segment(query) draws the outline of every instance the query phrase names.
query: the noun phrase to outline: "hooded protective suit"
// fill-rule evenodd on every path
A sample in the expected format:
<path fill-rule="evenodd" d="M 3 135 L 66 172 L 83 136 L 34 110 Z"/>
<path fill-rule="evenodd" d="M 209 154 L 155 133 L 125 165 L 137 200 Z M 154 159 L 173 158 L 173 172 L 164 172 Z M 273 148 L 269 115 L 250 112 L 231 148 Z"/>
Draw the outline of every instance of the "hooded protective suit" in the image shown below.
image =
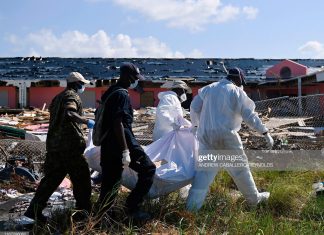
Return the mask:
<path fill-rule="evenodd" d="M 197 135 L 199 142 L 199 153 L 206 151 L 210 151 L 233 150 L 244 156 L 243 162 L 247 162 L 247 158 L 244 154 L 243 147 L 240 137 L 237 132 L 240 131 L 242 120 L 251 128 L 260 133 L 264 133 L 268 131 L 254 111 L 255 107 L 254 103 L 241 88 L 237 87 L 226 78 L 218 82 L 213 83 L 200 89 L 197 95 L 191 104 L 191 120 L 193 126 L 198 126 Z M 215 168 L 206 170 L 202 169 L 198 169 L 192 184 L 187 201 L 187 210 L 198 210 L 202 206 L 210 185 L 221 168 L 216 166 Z M 247 163 L 245 167 L 227 167 L 225 168 L 233 178 L 238 188 L 250 204 L 254 205 L 258 203 L 262 200 L 269 197 L 269 193 L 259 193 L 257 189 Z"/>
<path fill-rule="evenodd" d="M 154 128 L 153 133 L 153 141 L 155 141 L 159 139 L 166 134 L 174 129 L 173 124 L 175 123 L 181 125 L 181 123 L 179 123 L 181 120 L 183 116 L 183 110 L 181 106 L 181 104 L 178 98 L 176 93 L 172 91 L 166 91 L 164 92 L 160 92 L 158 95 L 159 100 L 160 100 L 156 110 L 156 116 Z"/>
<path fill-rule="evenodd" d="M 179 99 L 177 94 L 173 91 L 167 91 L 165 92 L 160 92 L 158 95 L 159 100 L 160 100 L 156 110 L 156 116 L 154 128 L 153 133 L 153 141 L 156 141 L 162 137 L 163 137 L 168 133 L 173 130 L 179 130 L 181 126 L 187 127 L 191 127 L 191 123 L 184 118 L 183 110 L 181 105 L 181 101 Z M 173 89 L 176 88 L 183 89 L 184 93 L 185 91 L 190 92 L 191 90 L 184 81 L 168 81 L 162 85 L 161 88 Z M 190 188 L 190 184 L 180 189 L 180 195 L 182 198 L 186 198 L 188 194 Z M 185 93 L 182 94 L 185 95 Z"/>

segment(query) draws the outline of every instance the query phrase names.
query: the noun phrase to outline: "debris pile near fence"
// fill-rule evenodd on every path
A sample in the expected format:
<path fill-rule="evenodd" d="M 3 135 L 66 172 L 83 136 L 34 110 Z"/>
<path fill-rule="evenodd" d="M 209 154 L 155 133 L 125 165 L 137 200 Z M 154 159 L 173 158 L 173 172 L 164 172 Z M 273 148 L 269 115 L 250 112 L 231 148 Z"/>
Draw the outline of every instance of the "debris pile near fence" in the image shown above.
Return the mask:
<path fill-rule="evenodd" d="M 27 110 L 21 109 L 19 113 L 17 109 L 12 113 L 6 113 L 0 112 L 3 115 L 0 115 L 0 139 L 8 139 L 6 138 L 15 139 L 39 139 L 31 136 L 34 135 L 46 135 L 48 131 L 49 125 L 50 113 L 46 110 L 35 109 L 33 110 Z M 84 115 L 88 118 L 94 119 L 94 113 L 95 109 L 89 108 L 84 109 Z M 83 125 L 85 134 L 87 134 L 86 125 Z"/>
<path fill-rule="evenodd" d="M 323 147 L 324 117 L 324 94 L 321 95 L 307 96 L 301 98 L 295 97 L 290 98 L 286 97 L 265 100 L 256 102 L 256 109 L 263 121 L 270 130 L 271 134 L 276 141 L 274 148 L 279 149 L 283 147 L 293 149 L 320 149 Z M 152 143 L 152 137 L 155 120 L 155 114 L 156 108 L 152 107 L 148 107 L 134 111 L 134 115 L 133 132 L 141 145 L 147 145 Z M 45 147 L 45 143 L 40 143 L 36 141 L 23 141 L 1 140 L 0 145 L 6 148 L 15 143 L 15 148 L 9 151 L 13 154 L 31 157 L 35 161 L 40 161 L 44 160 L 46 151 Z M 243 123 L 240 133 L 245 148 L 250 149 L 266 149 L 266 144 L 263 137 L 250 129 Z M 94 109 L 86 109 L 86 116 L 94 118 Z M 300 100 L 302 105 L 302 115 L 298 115 Z M 289 104 L 289 113 L 285 110 L 279 109 Z M 30 116 L 24 120 L 35 118 Z M 23 117 L 24 115 L 19 114 L 18 117 Z M 3 159 L 0 154 L 0 161 Z"/>
<path fill-rule="evenodd" d="M 324 117 L 323 113 L 324 105 L 323 99 L 324 95 L 313 96 L 300 98 L 292 98 L 286 97 L 256 102 L 256 112 L 258 112 L 262 120 L 270 130 L 275 142 L 273 149 L 302 150 L 318 150 L 323 149 L 324 137 Z M 35 170 L 38 172 L 42 169 L 46 154 L 46 146 L 45 142 L 16 139 L 0 139 L 0 147 L 5 150 L 6 154 L 0 151 L 0 171 L 3 167 L 7 157 L 24 157 L 31 161 Z M 28 202 L 33 195 L 25 192 L 30 192 L 35 190 L 37 183 L 31 183 L 21 178 L 13 177 L 10 182 L 4 182 L 0 181 L 0 201 L 2 206 L 8 203 L 8 215 L 18 214 L 25 210 Z M 133 131 L 137 139 L 141 145 L 149 145 L 152 141 L 152 137 L 155 120 L 155 108 L 149 107 L 134 111 L 134 116 Z M 266 142 L 263 136 L 250 129 L 243 122 L 241 131 L 239 132 L 245 149 L 267 149 Z M 8 118 L 14 122 L 18 122 L 21 128 L 27 128 L 25 124 L 36 125 L 43 125 L 49 123 L 35 123 L 41 121 L 48 122 L 49 116 L 45 115 L 43 120 L 35 120 L 36 116 L 29 115 L 5 115 L 0 118 Z M 62 206 L 66 201 L 70 203 L 72 196 L 72 190 L 63 188 L 60 192 L 56 192 L 50 201 L 50 208 L 56 206 Z M 16 197 L 20 198 L 20 193 L 27 197 L 11 203 L 10 198 Z M 94 109 L 88 109 L 85 116 L 93 118 Z M 189 118 L 188 112 L 185 118 Z M 302 104 L 302 109 L 300 109 L 300 104 Z"/>
<path fill-rule="evenodd" d="M 312 95 L 300 97 L 283 97 L 265 100 L 256 102 L 256 111 L 265 115 L 267 119 L 266 124 L 277 141 L 274 147 L 279 149 L 282 148 L 300 150 L 298 149 L 313 150 L 319 150 L 323 148 L 324 136 L 324 94 L 319 94 L 317 95 Z"/>
<path fill-rule="evenodd" d="M 321 95 L 307 96 L 301 98 L 295 97 L 290 98 L 286 97 L 265 100 L 256 102 L 256 109 L 263 121 L 270 130 L 271 134 L 275 140 L 275 144 L 274 149 L 280 149 L 284 148 L 291 149 L 312 149 L 317 150 L 323 148 L 324 116 L 324 94 Z M 1 139 L 0 145 L 11 154 L 17 156 L 25 156 L 31 159 L 35 162 L 44 162 L 46 150 L 45 143 L 36 141 L 13 140 Z M 155 114 L 156 108 L 149 107 L 134 111 L 134 115 L 133 132 L 141 145 L 147 145 L 152 143 L 152 137 L 155 120 Z M 250 129 L 243 123 L 240 133 L 245 149 L 266 149 L 266 144 L 263 136 Z M 25 117 L 25 123 L 27 119 L 35 121 L 33 115 L 26 116 L 20 114 L 15 118 Z M 93 118 L 94 109 L 86 109 L 86 115 Z M 289 114 L 286 110 L 278 108 L 290 104 Z M 302 103 L 302 115 L 297 114 L 300 110 L 297 106 Z M 0 152 L 0 164 L 4 159 Z M 42 111 L 43 114 L 48 118 L 47 113 Z"/>

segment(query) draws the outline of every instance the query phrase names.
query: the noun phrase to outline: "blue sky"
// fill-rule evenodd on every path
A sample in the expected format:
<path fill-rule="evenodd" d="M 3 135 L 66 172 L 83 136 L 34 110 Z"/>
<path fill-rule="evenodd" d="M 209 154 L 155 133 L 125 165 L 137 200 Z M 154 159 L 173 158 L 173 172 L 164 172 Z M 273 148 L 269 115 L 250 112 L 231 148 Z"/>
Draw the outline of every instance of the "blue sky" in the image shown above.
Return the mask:
<path fill-rule="evenodd" d="M 108 57 L 113 58 L 124 57 L 183 58 L 191 57 L 200 58 L 324 58 L 324 31 L 321 24 L 324 20 L 324 0 L 318 0 L 208 0 L 0 0 L 0 57 L 25 56 L 33 55 L 46 57 L 50 56 L 67 57 Z"/>

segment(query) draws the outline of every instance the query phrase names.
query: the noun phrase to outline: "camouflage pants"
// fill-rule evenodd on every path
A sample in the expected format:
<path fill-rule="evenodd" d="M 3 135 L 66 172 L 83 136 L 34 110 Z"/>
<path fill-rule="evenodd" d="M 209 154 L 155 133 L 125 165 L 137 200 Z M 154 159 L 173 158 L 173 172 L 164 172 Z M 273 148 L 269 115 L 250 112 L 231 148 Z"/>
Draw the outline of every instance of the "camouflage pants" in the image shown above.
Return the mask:
<path fill-rule="evenodd" d="M 83 209 L 89 211 L 91 208 L 90 198 L 91 196 L 91 187 L 90 174 L 88 165 L 84 156 L 79 154 L 75 155 L 70 153 L 52 152 L 47 152 L 44 168 L 45 175 L 42 179 L 38 187 L 35 195 L 31 202 L 29 209 L 35 210 L 41 212 L 46 206 L 48 199 L 57 188 L 60 184 L 67 174 L 69 174 L 71 181 L 73 185 L 73 193 L 76 200 L 76 209 Z"/>

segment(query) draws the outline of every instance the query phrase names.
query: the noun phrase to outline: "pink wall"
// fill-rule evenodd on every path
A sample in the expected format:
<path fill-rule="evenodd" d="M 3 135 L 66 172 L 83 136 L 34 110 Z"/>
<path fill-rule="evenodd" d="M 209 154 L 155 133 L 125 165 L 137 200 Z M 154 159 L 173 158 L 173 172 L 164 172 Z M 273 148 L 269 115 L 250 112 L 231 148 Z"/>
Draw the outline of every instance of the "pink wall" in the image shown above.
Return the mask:
<path fill-rule="evenodd" d="M 270 68 L 266 71 L 266 77 L 269 78 L 279 78 L 280 76 L 280 70 L 284 67 L 289 67 L 292 73 L 292 77 L 300 76 L 308 74 L 307 73 L 307 67 L 290 60 L 283 60 L 283 61 L 277 64 Z"/>
<path fill-rule="evenodd" d="M 29 90 L 29 105 L 38 108 L 42 108 L 44 103 L 46 103 L 46 108 L 48 108 L 53 98 L 60 92 L 64 90 L 64 87 L 30 87 Z M 128 89 L 129 94 L 131 99 L 131 103 L 134 109 L 139 109 L 141 105 L 141 94 L 131 89 Z M 154 100 L 154 106 L 157 106 L 159 101 L 158 97 L 158 93 L 163 91 L 167 91 L 168 89 L 148 87 L 149 88 L 144 88 L 144 92 L 153 92 Z M 95 88 L 86 88 L 86 90 L 95 91 L 96 95 L 95 98 L 96 100 L 100 100 L 102 95 L 108 88 L 109 87 L 97 87 Z M 192 88 L 193 92 L 193 95 L 196 95 L 199 88 L 200 87 L 194 87 Z"/>
<path fill-rule="evenodd" d="M 139 109 L 141 106 L 141 94 L 131 89 L 128 89 L 128 92 L 130 96 L 131 100 L 132 107 L 135 109 Z M 157 105 L 159 101 L 158 97 L 158 93 L 162 91 L 166 91 L 168 89 L 158 88 L 144 88 L 144 92 L 153 92 L 154 102 L 154 106 L 158 106 Z M 109 88 L 107 87 L 99 87 L 95 88 L 88 88 L 90 89 L 94 89 L 96 92 L 96 99 L 99 100 L 104 92 Z"/>
<path fill-rule="evenodd" d="M 46 103 L 46 109 L 49 106 L 53 98 L 60 92 L 64 90 L 64 88 L 62 87 L 30 87 L 29 90 L 29 105 L 38 108 L 42 108 L 44 103 Z M 139 109 L 140 107 L 141 98 L 140 93 L 137 92 L 131 89 L 128 89 L 129 94 L 131 99 L 131 103 L 134 109 Z M 158 93 L 162 91 L 166 91 L 168 89 L 156 88 L 144 88 L 145 93 L 146 92 L 153 92 L 154 94 L 154 106 L 158 106 L 157 105 L 159 101 L 158 97 Z M 95 91 L 96 95 L 95 98 L 96 100 L 100 100 L 102 95 L 108 88 L 109 87 L 97 87 L 95 88 L 86 88 L 86 90 Z"/>
<path fill-rule="evenodd" d="M 151 87 L 153 88 L 144 88 L 144 92 L 153 92 L 154 94 L 154 105 L 155 107 L 158 105 L 159 101 L 158 94 L 161 92 L 166 91 L 169 89 L 154 87 L 155 88 Z M 131 97 L 131 99 L 132 105 L 134 109 L 139 109 L 140 107 L 140 95 L 139 93 L 134 91 L 130 89 L 129 88 L 129 93 Z M 198 89 L 201 87 L 192 87 L 193 96 L 194 96 L 198 93 Z"/>
<path fill-rule="evenodd" d="M 29 106 L 32 106 L 41 109 L 43 106 L 45 102 L 46 104 L 46 108 L 48 108 L 53 98 L 59 93 L 65 89 L 64 87 L 30 87 L 29 90 Z"/>
<path fill-rule="evenodd" d="M 64 87 L 30 87 L 29 90 L 29 105 L 32 106 L 39 108 L 42 108 L 44 103 L 46 103 L 46 108 L 48 108 L 52 100 L 55 96 L 56 95 L 65 89 Z M 101 96 L 107 88 L 105 87 L 101 87 L 95 88 L 87 87 L 86 90 L 93 91 L 95 91 L 96 95 L 95 98 L 96 100 L 100 100 Z"/>
<path fill-rule="evenodd" d="M 294 96 L 298 96 L 298 88 L 295 86 L 291 87 L 286 87 L 288 88 L 282 87 L 272 87 L 259 89 L 260 92 L 264 94 L 265 94 L 268 92 L 280 92 L 282 96 L 286 96 L 289 95 Z M 324 92 L 324 84 L 319 84 L 319 83 L 315 86 L 308 86 L 306 85 L 302 86 L 302 94 L 303 96 L 306 95 L 323 94 Z"/>
<path fill-rule="evenodd" d="M 17 108 L 17 102 L 18 104 L 17 95 L 17 91 L 16 87 L 10 86 L 1 86 L 0 89 L 2 91 L 7 91 L 8 93 L 8 104 L 9 108 Z"/>
<path fill-rule="evenodd" d="M 61 87 L 30 87 L 29 90 L 29 105 L 39 108 L 42 108 L 45 102 L 47 109 L 54 96 L 60 92 L 65 88 Z M 267 91 L 271 91 L 276 92 L 280 91 L 282 95 L 298 95 L 297 87 L 293 87 L 291 88 L 267 88 L 259 89 L 261 94 L 262 95 L 266 95 Z M 303 94 L 309 94 L 324 93 L 324 84 L 318 85 L 316 86 L 304 86 L 302 89 Z M 131 98 L 131 102 L 134 109 L 140 109 L 140 94 L 130 89 L 129 90 L 129 94 Z M 15 87 L 0 87 L 0 89 L 6 89 L 10 90 L 10 107 L 16 107 L 17 100 Z M 154 93 L 154 106 L 157 106 L 159 101 L 158 97 L 158 93 L 167 90 L 162 88 L 144 88 L 144 91 Z M 86 90 L 96 91 L 96 100 L 100 100 L 101 96 L 107 89 L 107 87 L 98 87 L 94 88 L 86 88 Z M 192 88 L 193 96 L 197 95 L 198 90 L 200 87 L 196 86 Z M 247 93 L 251 92 L 254 89 L 246 88 Z"/>
<path fill-rule="evenodd" d="M 95 91 L 96 95 L 96 99 L 95 97 L 96 101 L 97 101 L 100 101 L 101 99 L 102 94 L 107 90 L 107 87 L 97 87 L 95 88 L 86 88 L 86 90 L 93 91 Z M 97 102 L 96 102 L 96 108 L 98 104 Z"/>
<path fill-rule="evenodd" d="M 137 109 L 140 108 L 140 95 L 139 93 L 132 90 L 133 89 L 128 89 L 128 91 L 130 98 L 133 109 Z"/>
<path fill-rule="evenodd" d="M 128 89 L 128 90 L 131 100 L 132 107 L 135 109 L 139 109 L 141 106 L 141 97 L 140 93 L 137 92 L 131 89 Z M 159 102 L 158 95 L 161 92 L 169 90 L 167 89 L 155 87 L 153 88 L 147 87 L 149 88 L 144 88 L 144 92 L 153 92 L 154 104 L 155 108 L 157 106 Z"/>
<path fill-rule="evenodd" d="M 324 94 L 324 84 L 323 83 L 319 86 L 319 90 L 321 94 Z"/>
<path fill-rule="evenodd" d="M 134 91 L 130 89 L 128 89 L 129 94 L 131 97 L 131 103 L 134 109 L 141 107 L 140 106 L 140 95 L 139 93 Z M 86 90 L 96 91 L 96 100 L 100 100 L 103 93 L 110 87 L 98 87 L 94 88 L 86 88 Z M 98 104 L 97 102 L 96 105 Z"/>
<path fill-rule="evenodd" d="M 131 97 L 131 102 L 134 109 L 139 109 L 141 106 L 141 97 L 140 93 L 137 92 L 131 89 L 128 89 L 130 97 Z M 144 92 L 153 92 L 154 104 L 154 106 L 157 106 L 159 101 L 158 97 L 158 93 L 164 91 L 168 90 L 167 89 L 159 88 L 144 88 Z"/>
<path fill-rule="evenodd" d="M 305 94 L 324 94 L 324 83 L 319 83 L 315 86 L 306 86 L 302 87 L 302 93 Z"/>

